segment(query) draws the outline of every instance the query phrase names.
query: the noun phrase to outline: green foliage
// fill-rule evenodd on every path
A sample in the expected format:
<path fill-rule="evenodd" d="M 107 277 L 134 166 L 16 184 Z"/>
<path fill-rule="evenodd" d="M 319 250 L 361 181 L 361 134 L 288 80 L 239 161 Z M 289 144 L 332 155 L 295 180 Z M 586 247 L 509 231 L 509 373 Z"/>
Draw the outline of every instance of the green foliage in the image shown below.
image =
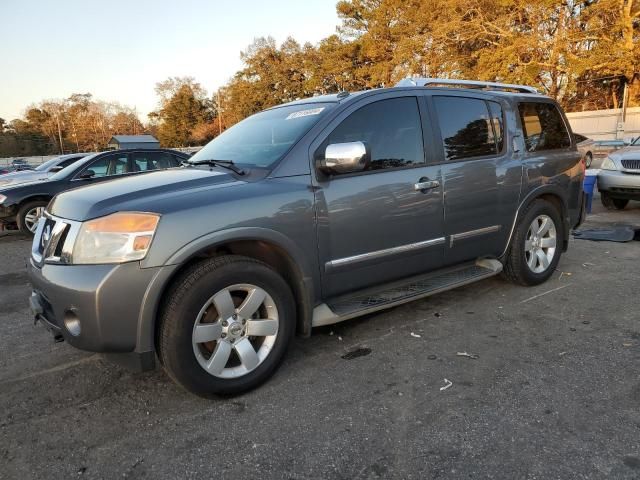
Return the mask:
<path fill-rule="evenodd" d="M 173 77 L 157 84 L 156 91 L 160 98 L 160 109 L 150 115 L 150 120 L 157 124 L 157 132 L 158 138 L 163 146 L 173 147 L 194 145 L 213 138 L 213 131 L 206 125 L 211 124 L 213 117 L 213 104 L 207 97 L 204 89 L 190 77 L 179 78 Z"/>

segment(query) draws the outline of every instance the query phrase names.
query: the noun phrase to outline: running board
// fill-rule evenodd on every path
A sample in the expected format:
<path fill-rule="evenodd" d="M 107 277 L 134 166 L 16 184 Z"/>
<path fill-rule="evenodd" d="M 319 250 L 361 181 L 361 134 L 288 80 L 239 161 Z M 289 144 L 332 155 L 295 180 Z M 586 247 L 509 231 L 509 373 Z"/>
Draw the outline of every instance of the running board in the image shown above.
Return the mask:
<path fill-rule="evenodd" d="M 316 307 L 313 312 L 312 327 L 334 324 L 349 319 L 360 316 L 449 290 L 499 274 L 503 268 L 502 262 L 492 259 L 481 259 L 472 264 L 413 277 L 380 287 L 374 287 L 348 295 L 335 298 Z"/>

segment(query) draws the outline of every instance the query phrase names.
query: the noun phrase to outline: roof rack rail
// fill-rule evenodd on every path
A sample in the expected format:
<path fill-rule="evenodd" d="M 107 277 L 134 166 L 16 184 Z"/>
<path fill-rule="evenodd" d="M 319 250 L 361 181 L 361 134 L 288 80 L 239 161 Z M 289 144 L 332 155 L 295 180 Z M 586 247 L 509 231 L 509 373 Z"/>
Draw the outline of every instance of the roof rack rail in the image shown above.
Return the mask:
<path fill-rule="evenodd" d="M 420 87 L 435 86 L 466 88 L 488 90 L 492 90 L 513 91 L 517 92 L 539 94 L 539 91 L 534 87 L 522 85 L 466 80 L 430 78 L 412 78 L 408 77 L 398 82 L 395 87 L 419 86 Z"/>

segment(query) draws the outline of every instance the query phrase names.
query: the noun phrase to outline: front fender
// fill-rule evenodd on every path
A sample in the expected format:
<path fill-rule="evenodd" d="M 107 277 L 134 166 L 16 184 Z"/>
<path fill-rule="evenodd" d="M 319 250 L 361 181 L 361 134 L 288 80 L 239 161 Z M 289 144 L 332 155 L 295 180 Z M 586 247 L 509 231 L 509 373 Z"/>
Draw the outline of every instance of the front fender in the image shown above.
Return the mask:
<path fill-rule="evenodd" d="M 286 236 L 279 232 L 270 229 L 253 227 L 239 227 L 213 232 L 198 238 L 178 249 L 170 256 L 166 263 L 154 276 L 149 284 L 145 293 L 138 323 L 136 353 L 155 351 L 155 329 L 158 310 L 163 298 L 164 293 L 179 269 L 189 260 L 195 257 L 200 253 L 232 241 L 263 241 L 277 246 L 287 252 L 300 271 L 303 289 L 306 293 L 305 303 L 310 309 L 310 303 L 315 294 L 313 290 L 317 282 L 311 266 L 299 246 Z M 143 260 L 141 267 L 146 268 Z"/>

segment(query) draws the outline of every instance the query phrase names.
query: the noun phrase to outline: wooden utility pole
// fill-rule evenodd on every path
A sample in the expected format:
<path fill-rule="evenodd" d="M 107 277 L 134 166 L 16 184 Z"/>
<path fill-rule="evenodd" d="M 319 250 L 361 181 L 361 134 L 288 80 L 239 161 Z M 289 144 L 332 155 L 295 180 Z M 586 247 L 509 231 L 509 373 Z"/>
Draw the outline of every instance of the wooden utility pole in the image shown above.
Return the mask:
<path fill-rule="evenodd" d="M 624 83 L 622 106 L 621 119 L 621 123 L 618 128 L 618 135 L 620 135 L 622 140 L 624 139 L 627 111 L 629 99 L 629 82 L 623 76 L 623 85 Z"/>
<path fill-rule="evenodd" d="M 221 106 L 220 93 L 218 89 L 217 94 L 217 114 L 218 118 L 219 136 L 222 132 L 222 110 Z"/>
<path fill-rule="evenodd" d="M 59 141 L 60 149 L 61 154 L 64 154 L 63 139 L 62 141 L 61 127 L 60 122 L 59 113 L 60 112 L 56 113 L 56 120 L 58 132 Z"/>

